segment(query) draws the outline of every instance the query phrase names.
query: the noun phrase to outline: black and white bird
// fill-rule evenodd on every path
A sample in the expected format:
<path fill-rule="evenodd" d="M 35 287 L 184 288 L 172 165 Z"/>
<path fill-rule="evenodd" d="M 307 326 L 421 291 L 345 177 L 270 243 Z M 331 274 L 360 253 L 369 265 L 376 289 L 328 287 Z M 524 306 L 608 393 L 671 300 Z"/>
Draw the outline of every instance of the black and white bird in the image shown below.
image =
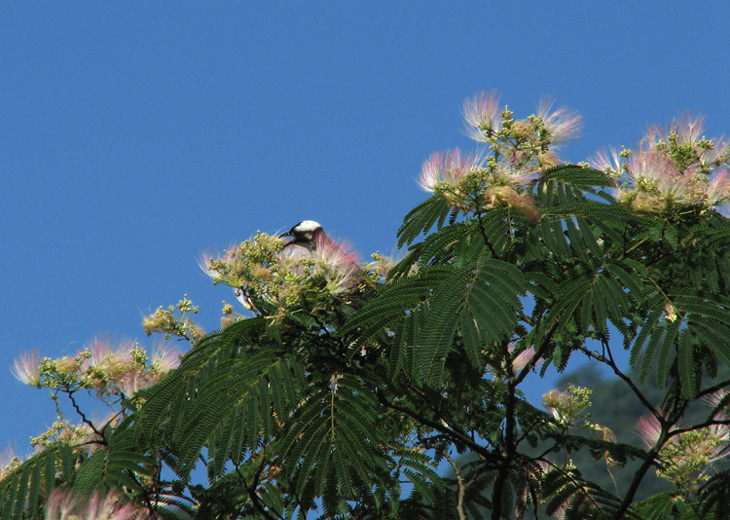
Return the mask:
<path fill-rule="evenodd" d="M 343 295 L 347 294 L 349 299 L 358 288 L 362 275 L 359 263 L 361 259 L 351 248 L 347 242 L 333 240 L 324 231 L 318 222 L 311 220 L 305 220 L 297 224 L 288 231 L 280 235 L 280 238 L 287 237 L 293 238 L 283 246 L 299 246 L 307 249 L 311 258 L 315 260 L 314 271 L 323 273 L 328 282 L 328 287 L 333 294 Z"/>
<path fill-rule="evenodd" d="M 329 241 L 327 236 L 324 232 L 321 225 L 317 222 L 312 220 L 304 220 L 295 225 L 287 232 L 280 235 L 280 238 L 287 237 L 292 237 L 292 240 L 285 244 L 285 248 L 289 246 L 296 245 L 307 248 L 310 252 L 317 249 L 317 244 L 323 240 Z"/>

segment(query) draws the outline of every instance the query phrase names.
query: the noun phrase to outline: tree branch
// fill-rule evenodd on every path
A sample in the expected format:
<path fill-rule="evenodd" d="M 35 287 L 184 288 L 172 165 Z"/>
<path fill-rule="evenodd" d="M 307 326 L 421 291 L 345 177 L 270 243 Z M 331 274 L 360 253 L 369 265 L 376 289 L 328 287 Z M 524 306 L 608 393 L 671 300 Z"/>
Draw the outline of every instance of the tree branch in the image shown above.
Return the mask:
<path fill-rule="evenodd" d="M 466 520 L 467 516 L 464 510 L 464 500 L 466 489 L 464 479 L 459 467 L 451 457 L 445 451 L 444 456 L 451 466 L 454 471 L 457 481 L 458 490 L 457 499 L 457 512 L 460 520 Z"/>
<path fill-rule="evenodd" d="M 488 248 L 492 254 L 493 258 L 500 258 L 493 246 L 489 240 L 484 227 L 482 219 L 482 212 L 476 214 L 480 232 L 484 240 L 485 244 Z"/>
<path fill-rule="evenodd" d="M 108 446 L 108 442 L 103 432 L 100 432 L 90 420 L 86 416 L 81 410 L 73 396 L 73 392 L 67 386 L 66 392 L 71 402 L 73 407 L 84 423 L 92 429 L 92 431 L 101 439 L 97 442 Z"/>
<path fill-rule="evenodd" d="M 641 466 L 636 472 L 622 502 L 613 517 L 614 520 L 618 520 L 622 518 L 632 503 L 640 484 L 651 466 L 655 461 L 663 447 L 672 435 L 668 432 L 683 414 L 687 406 L 686 401 L 682 399 L 677 388 L 671 401 L 671 408 L 667 414 L 667 419 L 659 415 L 658 419 L 661 426 L 661 430 L 658 438 L 653 447 L 649 451 Z M 660 412 L 654 410 L 657 415 Z"/>
<path fill-rule="evenodd" d="M 265 463 L 264 452 L 262 448 L 261 459 L 254 475 L 254 481 L 250 487 L 248 484 L 245 475 L 240 471 L 240 467 L 236 464 L 235 469 L 253 505 L 259 512 L 262 515 L 268 520 L 277 520 L 277 518 L 271 515 L 260 502 L 260 499 L 256 493 L 256 489 L 261 472 Z M 284 518 L 278 515 L 277 515 L 279 519 Z"/>
<path fill-rule="evenodd" d="M 448 426 L 432 420 L 408 408 L 389 401 L 383 392 L 380 388 L 376 388 L 376 394 L 380 403 L 387 407 L 405 414 L 417 420 L 422 424 L 442 433 L 458 440 L 466 445 L 478 455 L 482 460 L 495 462 L 500 455 L 480 445 L 464 433 L 453 429 Z"/>
<path fill-rule="evenodd" d="M 656 406 L 652 405 L 632 380 L 620 370 L 614 361 L 607 343 L 603 344 L 607 351 L 609 356 L 608 358 L 589 349 L 584 345 L 577 347 L 589 357 L 607 365 L 612 369 L 615 375 L 625 382 L 641 402 L 657 420 L 663 423 L 664 419 L 661 414 L 657 411 Z"/>
<path fill-rule="evenodd" d="M 713 394 L 721 390 L 730 385 L 730 379 L 727 379 L 708 388 L 702 391 L 697 394 L 697 398 L 705 397 L 705 396 Z"/>

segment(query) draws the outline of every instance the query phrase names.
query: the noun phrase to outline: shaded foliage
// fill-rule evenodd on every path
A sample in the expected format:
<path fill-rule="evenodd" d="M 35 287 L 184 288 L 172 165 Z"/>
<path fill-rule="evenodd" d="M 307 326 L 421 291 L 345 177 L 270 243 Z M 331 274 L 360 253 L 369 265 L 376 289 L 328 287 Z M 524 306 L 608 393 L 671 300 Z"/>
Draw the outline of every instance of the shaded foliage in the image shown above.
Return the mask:
<path fill-rule="evenodd" d="M 516 122 L 506 108 L 497 129 L 493 113 L 477 127 L 491 145 L 491 162 L 466 164 L 458 153 L 436 155 L 427 163 L 422 184 L 434 194 L 406 215 L 397 238 L 409 251 L 383 278 L 367 263 L 354 270 L 350 257 L 327 242 L 309 245 L 307 252 L 286 253 L 280 239 L 263 234 L 210 263 L 218 282 L 230 283 L 251 313 L 202 338 L 161 382 L 123 401 L 127 418 L 98 434 L 93 451 L 58 443 L 10 470 L 0 481 L 2 518 L 31 518 L 41 513 L 43 500 L 54 488 L 69 489 L 80 496 L 116 489 L 154 515 L 260 519 L 347 518 L 582 518 L 722 518 L 729 485 L 726 471 L 710 475 L 707 470 L 726 455 L 730 438 L 725 412 L 730 360 L 730 223 L 694 191 L 680 204 L 639 179 L 630 191 L 615 190 L 621 174 L 570 165 L 560 166 L 548 152 L 551 139 L 560 143 L 576 122 L 545 114 Z M 520 389 L 528 378 L 543 375 L 550 365 L 564 371 L 577 354 L 610 369 L 645 420 L 643 446 L 615 436 L 612 430 L 587 415 L 591 392 L 575 387 L 546 394 L 544 410 L 526 401 Z M 631 468 L 616 486 L 595 482 L 584 468 L 587 454 L 611 470 Z M 705 464 L 670 461 L 666 450 L 708 446 Z M 643 497 L 638 488 L 654 471 L 671 484 L 667 491 Z M 623 372 L 614 358 L 617 348 L 629 351 L 632 372 Z M 689 414 L 701 399 L 715 400 L 701 417 Z M 205 485 L 191 477 L 196 469 L 205 471 Z M 663 147 L 686 159 L 691 151 L 671 147 Z M 488 99 L 480 99 L 481 111 L 494 111 Z M 656 383 L 655 391 L 645 391 L 647 381 Z"/>

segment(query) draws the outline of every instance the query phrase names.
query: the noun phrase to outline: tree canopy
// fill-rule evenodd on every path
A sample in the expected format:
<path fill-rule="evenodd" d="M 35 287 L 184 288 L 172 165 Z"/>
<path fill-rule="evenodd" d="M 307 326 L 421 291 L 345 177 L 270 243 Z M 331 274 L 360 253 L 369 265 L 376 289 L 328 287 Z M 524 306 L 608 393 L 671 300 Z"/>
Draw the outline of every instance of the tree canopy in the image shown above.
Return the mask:
<path fill-rule="evenodd" d="M 725 518 L 730 478 L 722 466 L 730 441 L 726 369 L 730 362 L 730 251 L 728 143 L 702 135 L 702 118 L 686 113 L 665 126 L 652 127 L 637 147 L 600 151 L 589 163 L 565 164 L 556 155 L 561 144 L 577 136 L 581 117 L 544 99 L 534 116 L 520 120 L 489 91 L 464 104 L 467 134 L 481 144 L 473 154 L 457 150 L 434 153 L 423 165 L 420 182 L 428 197 L 406 215 L 396 237 L 406 252 L 397 262 L 378 253 L 362 263 L 347 244 L 319 232 L 305 245 L 262 232 L 215 257 L 205 256 L 200 263 L 215 284 L 232 286 L 237 302 L 224 306 L 220 329 L 207 334 L 190 319 L 197 310 L 187 298 L 144 319 L 146 331 L 186 339 L 192 347 L 178 360 L 165 348 L 149 355 L 138 345 L 114 345 L 101 337 L 73 358 L 49 359 L 27 354 L 16 363 L 16 374 L 28 384 L 49 389 L 55 399 L 70 398 L 82 422 L 74 426 L 64 417 L 35 441 L 39 450 L 26 460 L 15 459 L 0 472 L 1 518 L 69 518 L 83 509 L 89 518 L 229 518 L 233 519 L 346 518 L 453 519 L 482 518 Z M 608 368 L 643 413 L 636 426 L 642 445 L 617 441 L 610 424 L 591 422 L 591 390 L 576 385 L 546 393 L 542 405 L 528 401 L 521 392 L 527 378 L 570 367 L 575 354 Z M 74 400 L 79 392 L 92 392 L 109 405 L 113 413 L 101 422 L 88 418 Z M 590 482 L 579 463 L 587 455 L 628 484 L 614 487 Z M 666 481 L 666 490 L 640 499 L 639 487 L 653 473 Z M 619 349 L 630 351 L 630 371 L 615 361 Z M 646 391 L 650 380 L 659 391 Z"/>

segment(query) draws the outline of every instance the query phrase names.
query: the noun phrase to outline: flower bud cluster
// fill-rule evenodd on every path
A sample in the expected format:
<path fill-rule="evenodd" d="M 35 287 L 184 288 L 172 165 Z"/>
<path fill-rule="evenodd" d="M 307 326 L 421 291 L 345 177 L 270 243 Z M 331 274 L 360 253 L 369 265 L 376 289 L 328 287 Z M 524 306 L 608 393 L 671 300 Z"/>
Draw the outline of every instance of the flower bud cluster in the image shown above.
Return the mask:
<path fill-rule="evenodd" d="M 179 364 L 179 358 L 176 348 L 163 344 L 158 345 L 153 349 L 151 357 L 137 342 L 128 340 L 114 341 L 109 337 L 97 336 L 90 343 L 73 355 L 54 359 L 47 357 L 38 360 L 38 353 L 24 353 L 16 360 L 14 372 L 17 378 L 27 384 L 71 393 L 81 389 L 95 392 L 99 398 L 123 395 L 130 398 L 139 390 L 155 383 Z"/>
<path fill-rule="evenodd" d="M 347 301 L 360 289 L 381 279 L 391 263 L 379 254 L 373 257 L 373 262 L 360 265 L 358 259 L 346 243 L 337 242 L 322 234 L 313 250 L 295 245 L 285 249 L 285 240 L 259 231 L 255 237 L 236 246 L 216 257 L 204 254 L 199 266 L 213 279 L 213 283 L 229 285 L 234 289 L 237 298 L 244 307 L 252 312 L 279 317 L 305 305 L 310 309 L 325 308 L 334 300 Z M 224 304 L 222 325 L 226 326 L 240 318 L 229 304 Z"/>
<path fill-rule="evenodd" d="M 730 162 L 729 144 L 721 138 L 707 139 L 702 133 L 705 118 L 684 113 L 665 127 L 652 126 L 638 144 L 637 151 L 623 147 L 621 151 L 614 149 L 597 153 L 590 165 L 616 178 L 616 191 L 618 199 L 638 211 L 649 213 L 668 213 L 690 207 L 698 208 L 702 211 L 714 209 L 727 213 L 730 202 L 730 181 L 728 177 Z"/>
<path fill-rule="evenodd" d="M 292 301 L 293 293 L 289 286 L 302 284 L 306 278 L 303 272 L 305 267 L 312 267 L 302 260 L 302 269 L 287 269 L 285 265 L 288 255 L 283 254 L 285 241 L 278 237 L 259 232 L 251 240 L 247 240 L 215 257 L 205 252 L 199 264 L 202 270 L 211 277 L 214 284 L 224 284 L 233 288 L 240 303 L 247 309 L 251 309 L 259 302 L 267 302 L 274 303 Z M 224 317 L 221 325 L 227 325 L 235 321 L 232 307 L 224 303 Z"/>
<path fill-rule="evenodd" d="M 46 431 L 39 435 L 31 438 L 31 445 L 40 450 L 61 443 L 74 447 L 88 446 L 94 448 L 94 441 L 100 440 L 98 436 L 88 424 L 84 423 L 73 425 L 66 419 L 63 416 L 59 415 L 56 420 Z"/>
<path fill-rule="evenodd" d="M 570 385 L 566 391 L 560 390 L 551 390 L 543 396 L 543 404 L 552 414 L 557 423 L 564 426 L 576 426 L 583 427 L 591 424 L 585 420 L 590 416 L 589 411 L 591 404 L 590 397 L 593 391 L 586 388 Z"/>
<path fill-rule="evenodd" d="M 543 404 L 553 415 L 556 427 L 559 431 L 566 432 L 572 428 L 577 428 L 590 431 L 595 437 L 611 443 L 616 443 L 616 437 L 612 429 L 606 426 L 590 421 L 591 395 L 593 391 L 587 388 L 571 385 L 565 390 L 551 390 L 543 396 Z M 609 450 L 605 450 L 601 455 L 609 472 L 616 462 Z M 563 469 L 567 471 L 572 463 L 569 458 Z"/>
<path fill-rule="evenodd" d="M 689 493 L 696 492 L 699 486 L 710 478 L 715 464 L 725 460 L 730 448 L 730 426 L 724 423 L 730 418 L 724 409 L 716 410 L 713 417 L 718 423 L 695 429 L 689 429 L 671 436 L 668 441 L 661 446 L 658 457 L 660 462 L 657 472 L 658 476 L 674 484 L 678 489 Z M 653 449 L 660 437 L 662 429 L 660 421 L 652 415 L 647 417 L 641 417 L 637 423 L 637 432 L 647 449 Z M 724 392 L 719 392 L 709 404 L 714 407 L 721 400 L 727 401 Z"/>
<path fill-rule="evenodd" d="M 371 255 L 372 262 L 364 263 L 362 267 L 363 275 L 363 280 L 368 282 L 372 286 L 385 280 L 390 269 L 396 265 L 395 259 L 391 257 L 383 255 L 378 251 Z"/>
<path fill-rule="evenodd" d="M 234 311 L 234 307 L 230 304 L 223 300 L 222 315 L 220 322 L 221 324 L 221 328 L 225 328 L 239 320 L 244 319 L 244 316 Z"/>
<path fill-rule="evenodd" d="M 193 345 L 205 335 L 205 331 L 196 323 L 186 316 L 190 314 L 197 314 L 198 310 L 198 306 L 193 306 L 186 293 L 182 301 L 181 299 L 176 306 L 170 306 L 166 309 L 161 306 L 153 313 L 147 316 L 143 320 L 143 327 L 148 337 L 153 333 L 161 333 L 165 335 L 165 339 L 170 339 L 171 335 L 189 340 Z"/>
<path fill-rule="evenodd" d="M 680 489 L 691 491 L 696 491 L 700 484 L 708 480 L 710 476 L 708 470 L 714 462 L 718 462 L 723 458 L 722 454 L 726 452 L 730 438 L 728 434 L 727 428 L 711 427 L 684 432 L 675 437 L 663 447 L 660 453 L 663 464 L 657 470 L 657 476 L 668 480 Z"/>
<path fill-rule="evenodd" d="M 452 207 L 465 211 L 479 212 L 501 207 L 513 208 L 533 221 L 537 219 L 537 211 L 529 190 L 542 171 L 558 166 L 560 162 L 554 150 L 561 144 L 578 136 L 581 117 L 574 112 L 564 107 L 554 110 L 552 101 L 544 98 L 535 114 L 521 120 L 514 120 L 514 113 L 506 106 L 502 109 L 499 105 L 499 96 L 495 91 L 481 94 L 465 102 L 463 112 L 467 127 L 467 135 L 477 141 L 487 145 L 488 152 L 480 154 L 464 154 L 458 149 L 433 154 L 423 165 L 420 180 L 421 186 L 424 190 L 442 195 Z"/>
<path fill-rule="evenodd" d="M 5 447 L 0 453 L 0 482 L 9 474 L 22 464 L 22 460 L 15 453 L 10 447 Z"/>

